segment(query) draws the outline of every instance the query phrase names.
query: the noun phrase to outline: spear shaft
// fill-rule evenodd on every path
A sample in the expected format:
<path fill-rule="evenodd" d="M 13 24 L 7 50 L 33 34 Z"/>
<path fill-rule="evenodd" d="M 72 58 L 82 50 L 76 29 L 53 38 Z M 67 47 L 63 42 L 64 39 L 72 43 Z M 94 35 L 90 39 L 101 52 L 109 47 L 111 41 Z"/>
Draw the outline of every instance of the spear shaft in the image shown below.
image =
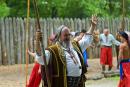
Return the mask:
<path fill-rule="evenodd" d="M 40 21 L 39 20 L 39 16 L 37 4 L 36 0 L 32 0 L 34 1 L 33 5 L 34 3 L 35 15 L 36 13 L 37 27 L 39 29 L 36 29 L 36 37 L 38 34 L 42 34 L 41 36 L 43 36 L 38 38 L 36 38 L 36 42 L 41 44 L 36 44 L 41 46 L 42 53 L 42 57 L 44 62 L 44 66 L 40 65 L 43 66 L 40 68 L 43 69 L 42 67 L 45 67 L 45 73 L 47 81 L 48 87 L 51 87 L 51 83 L 49 77 L 49 73 L 47 64 L 45 55 L 45 51 L 42 38 L 43 37 L 44 37 L 44 33 L 43 35 L 42 33 L 41 30 Z M 42 74 L 43 74 L 43 73 L 42 72 Z"/>

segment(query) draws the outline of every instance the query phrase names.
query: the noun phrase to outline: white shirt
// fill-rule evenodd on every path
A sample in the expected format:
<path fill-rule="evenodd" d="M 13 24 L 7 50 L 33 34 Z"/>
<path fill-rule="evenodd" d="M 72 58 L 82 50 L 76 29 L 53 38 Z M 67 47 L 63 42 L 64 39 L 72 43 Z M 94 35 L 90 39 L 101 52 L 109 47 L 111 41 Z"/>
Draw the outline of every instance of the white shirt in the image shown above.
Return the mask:
<path fill-rule="evenodd" d="M 120 42 L 116 40 L 112 34 L 108 34 L 108 36 L 103 35 L 105 34 L 100 34 L 99 39 L 100 37 L 100 44 L 103 45 L 108 46 L 112 46 L 112 44 L 119 45 L 120 45 Z"/>
<path fill-rule="evenodd" d="M 81 66 L 80 60 L 78 55 L 76 51 L 74 50 L 73 46 L 71 46 L 71 50 L 75 56 L 76 60 L 77 58 L 78 64 L 75 64 L 70 55 L 66 50 L 66 49 L 62 47 L 62 48 L 64 51 L 65 56 L 67 65 L 67 76 L 72 76 L 76 77 L 81 75 L 82 71 L 79 67 Z M 88 46 L 89 47 L 91 45 L 93 38 L 91 35 L 84 35 L 83 37 L 79 42 L 79 44 L 81 48 L 82 52 L 84 52 Z M 44 62 L 42 58 L 41 57 L 41 56 L 36 55 L 35 60 L 36 58 L 36 60 L 39 64 L 44 65 Z M 47 63 L 48 64 L 50 57 L 50 52 L 47 50 L 45 50 L 45 54 Z"/>

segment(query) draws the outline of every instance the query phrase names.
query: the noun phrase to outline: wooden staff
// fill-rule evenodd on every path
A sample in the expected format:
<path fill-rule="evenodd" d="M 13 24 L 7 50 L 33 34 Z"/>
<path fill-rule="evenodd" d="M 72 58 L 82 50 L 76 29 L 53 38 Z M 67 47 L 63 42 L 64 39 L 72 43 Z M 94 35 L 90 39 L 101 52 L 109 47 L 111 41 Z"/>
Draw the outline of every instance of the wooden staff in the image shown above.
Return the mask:
<path fill-rule="evenodd" d="M 27 14 L 26 27 L 26 51 L 28 48 L 28 34 L 29 26 L 29 22 L 30 10 L 30 0 L 27 0 Z M 25 69 L 26 77 L 26 86 L 25 87 L 27 86 L 27 82 L 28 78 L 27 79 L 28 73 L 28 60 L 29 56 L 27 52 L 26 53 L 26 71 Z"/>
<path fill-rule="evenodd" d="M 48 87 L 51 87 L 51 83 L 49 77 L 49 73 L 48 69 L 45 55 L 45 51 L 43 43 L 42 37 L 44 37 L 44 36 L 41 31 L 41 28 L 39 18 L 38 8 L 37 5 L 36 0 L 33 0 L 34 3 L 33 3 L 35 11 L 37 23 L 37 28 L 39 29 L 36 29 L 36 50 L 37 52 L 40 48 L 38 47 L 41 47 L 42 52 L 40 53 L 39 51 L 38 53 L 40 56 L 41 54 L 44 62 L 44 66 L 41 67 L 46 67 L 45 68 L 45 72 L 47 81 Z M 40 68 L 42 69 L 44 68 Z"/>

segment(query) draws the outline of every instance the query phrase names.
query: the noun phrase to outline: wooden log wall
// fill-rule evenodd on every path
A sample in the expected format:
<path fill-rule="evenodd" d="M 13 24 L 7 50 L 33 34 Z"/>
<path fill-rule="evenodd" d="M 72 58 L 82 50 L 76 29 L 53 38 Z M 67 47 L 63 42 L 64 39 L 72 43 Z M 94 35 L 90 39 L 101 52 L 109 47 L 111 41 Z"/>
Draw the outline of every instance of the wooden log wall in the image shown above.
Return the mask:
<path fill-rule="evenodd" d="M 0 65 L 5 65 L 18 64 L 25 63 L 25 54 L 26 50 L 25 46 L 26 40 L 26 18 L 0 18 Z M 47 40 L 50 35 L 56 32 L 56 30 L 59 26 L 63 24 L 67 26 L 72 30 L 70 31 L 80 31 L 83 29 L 84 29 L 88 30 L 90 26 L 90 19 L 88 18 L 81 19 L 77 18 L 73 19 L 69 18 L 71 19 L 65 18 L 66 19 L 58 18 L 50 19 L 52 18 L 42 19 L 41 17 L 40 20 L 42 31 L 44 35 L 43 40 L 44 38 L 44 44 L 46 48 L 47 46 Z M 121 20 L 120 18 L 108 19 L 110 18 L 99 18 L 98 23 L 97 29 L 99 29 L 101 33 L 106 25 L 110 30 L 110 32 L 114 35 L 115 35 L 119 27 Z M 35 25 L 35 20 L 34 18 L 30 18 L 28 38 L 29 38 L 29 46 L 31 49 L 31 51 L 34 51 L 34 42 L 33 44 L 35 33 L 35 29 L 36 23 Z M 99 58 L 99 52 L 100 54 L 99 48 L 94 48 L 89 50 L 90 56 L 92 58 Z M 130 20 L 129 18 L 125 18 L 125 30 L 128 30 L 129 32 L 130 24 Z M 33 58 L 29 58 L 29 61 L 30 63 L 33 62 Z M 115 57 L 115 50 L 113 47 L 113 54 Z"/>

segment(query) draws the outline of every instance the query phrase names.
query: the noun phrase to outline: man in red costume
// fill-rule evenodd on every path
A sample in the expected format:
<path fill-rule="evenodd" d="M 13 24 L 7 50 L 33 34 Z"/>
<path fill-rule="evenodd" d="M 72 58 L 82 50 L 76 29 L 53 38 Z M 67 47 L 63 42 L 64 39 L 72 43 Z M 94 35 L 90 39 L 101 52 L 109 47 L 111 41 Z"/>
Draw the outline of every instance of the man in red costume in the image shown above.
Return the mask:
<path fill-rule="evenodd" d="M 105 28 L 102 35 L 101 33 L 99 37 L 100 46 L 101 44 L 100 58 L 100 63 L 102 66 L 102 73 L 104 73 L 105 69 L 105 65 L 108 65 L 109 67 L 108 71 L 109 70 L 110 71 L 111 70 L 113 65 L 112 62 L 112 44 L 118 45 L 121 43 L 117 41 L 111 33 L 110 35 L 108 28 Z"/>

